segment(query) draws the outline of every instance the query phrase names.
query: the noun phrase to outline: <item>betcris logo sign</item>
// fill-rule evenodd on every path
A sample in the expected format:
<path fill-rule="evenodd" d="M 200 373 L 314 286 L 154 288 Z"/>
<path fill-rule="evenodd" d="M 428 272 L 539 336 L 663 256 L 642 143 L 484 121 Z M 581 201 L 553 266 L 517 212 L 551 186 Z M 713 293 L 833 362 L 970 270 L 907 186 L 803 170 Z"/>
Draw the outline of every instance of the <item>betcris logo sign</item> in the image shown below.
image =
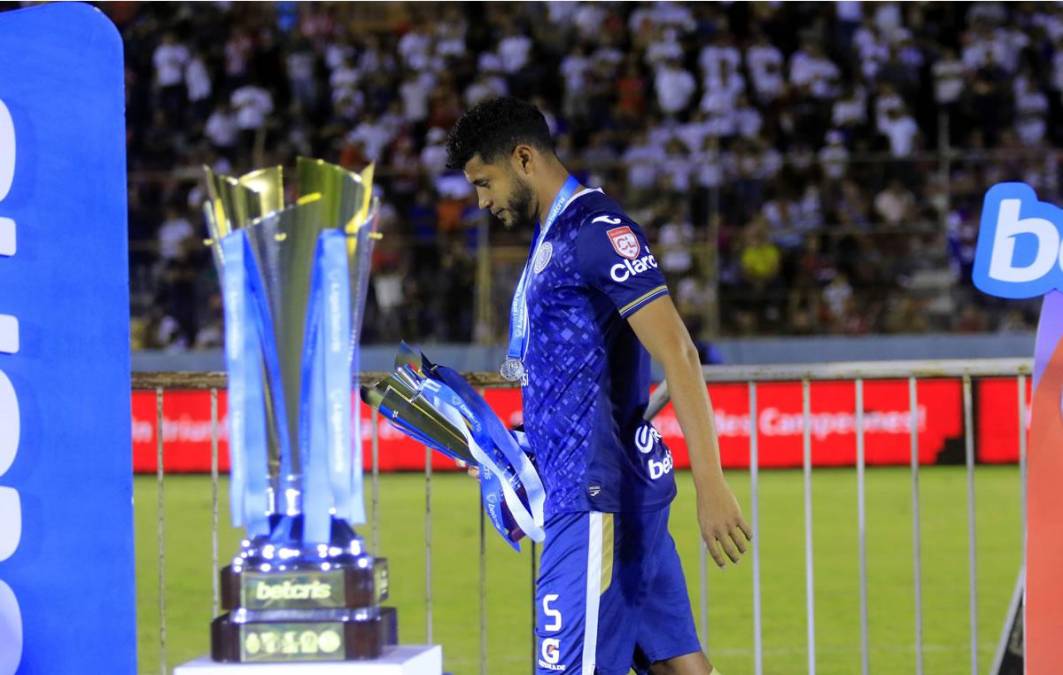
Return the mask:
<path fill-rule="evenodd" d="M 973 271 L 973 283 L 982 292 L 999 297 L 1015 299 L 1039 297 L 1054 289 L 1063 290 L 1063 210 L 1051 204 L 1039 201 L 1033 189 L 1023 182 L 996 184 L 985 194 Z"/>
<path fill-rule="evenodd" d="M 113 25 L 96 8 L 71 3 L 0 12 L 0 675 L 72 674 L 92 672 L 127 675 L 137 672 L 133 552 L 125 147 L 122 41 Z"/>

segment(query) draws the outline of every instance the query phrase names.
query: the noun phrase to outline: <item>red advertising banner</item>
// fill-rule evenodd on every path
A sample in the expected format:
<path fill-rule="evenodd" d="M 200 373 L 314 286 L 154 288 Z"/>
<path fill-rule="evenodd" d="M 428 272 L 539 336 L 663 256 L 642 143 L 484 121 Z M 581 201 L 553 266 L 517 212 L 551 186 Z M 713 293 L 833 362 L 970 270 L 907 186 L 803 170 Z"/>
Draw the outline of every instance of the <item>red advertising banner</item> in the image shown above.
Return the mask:
<path fill-rule="evenodd" d="M 1019 460 L 1019 403 L 1017 378 L 988 378 L 978 382 L 976 389 L 976 419 L 978 424 L 976 434 L 978 458 L 987 463 L 1013 463 Z M 1032 377 L 1025 377 L 1025 421 L 1027 434 L 1030 426 L 1032 397 Z"/>
<path fill-rule="evenodd" d="M 209 391 L 174 390 L 164 393 L 164 465 L 168 472 L 205 472 L 210 470 L 211 424 Z M 902 465 L 910 462 L 910 412 L 907 381 L 865 381 L 864 386 L 865 456 L 869 465 Z M 926 464 L 964 461 L 962 386 L 958 379 L 918 381 L 916 421 L 920 462 Z M 762 467 L 800 467 L 803 455 L 802 388 L 799 382 L 757 384 L 758 458 Z M 848 466 L 856 463 L 855 383 L 851 382 L 812 382 L 810 390 L 812 465 L 816 466 Z M 974 388 L 978 460 L 997 464 L 1018 461 L 1018 403 L 1016 379 L 979 380 Z M 750 439 L 749 393 L 747 384 L 715 384 L 708 387 L 714 407 L 723 465 L 728 468 L 749 467 Z M 134 470 L 141 473 L 156 471 L 156 401 L 154 391 L 137 391 L 132 395 Z M 380 470 L 385 471 L 424 470 L 425 448 L 391 426 L 385 419 L 378 420 Z M 654 421 L 681 469 L 689 466 L 686 445 L 670 405 Z M 486 392 L 487 401 L 504 422 L 513 426 L 521 421 L 520 392 L 516 389 L 493 389 Z M 219 469 L 228 470 L 225 391 L 218 392 Z M 370 411 L 362 406 L 365 468 L 370 468 Z M 432 461 L 434 470 L 455 469 L 452 463 L 435 454 Z"/>

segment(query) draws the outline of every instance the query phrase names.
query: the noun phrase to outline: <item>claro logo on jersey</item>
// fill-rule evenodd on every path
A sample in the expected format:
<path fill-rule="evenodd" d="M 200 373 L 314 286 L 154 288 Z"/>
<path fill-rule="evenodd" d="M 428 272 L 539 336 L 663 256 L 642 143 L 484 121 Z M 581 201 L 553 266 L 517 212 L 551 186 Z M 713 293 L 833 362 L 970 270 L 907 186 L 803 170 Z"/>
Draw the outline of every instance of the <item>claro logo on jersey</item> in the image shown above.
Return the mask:
<path fill-rule="evenodd" d="M 612 266 L 610 270 L 610 277 L 615 281 L 619 283 L 625 282 L 632 277 L 645 272 L 650 269 L 654 269 L 658 268 L 658 264 L 654 256 L 647 246 L 646 251 L 647 255 L 635 260 L 625 260 Z"/>

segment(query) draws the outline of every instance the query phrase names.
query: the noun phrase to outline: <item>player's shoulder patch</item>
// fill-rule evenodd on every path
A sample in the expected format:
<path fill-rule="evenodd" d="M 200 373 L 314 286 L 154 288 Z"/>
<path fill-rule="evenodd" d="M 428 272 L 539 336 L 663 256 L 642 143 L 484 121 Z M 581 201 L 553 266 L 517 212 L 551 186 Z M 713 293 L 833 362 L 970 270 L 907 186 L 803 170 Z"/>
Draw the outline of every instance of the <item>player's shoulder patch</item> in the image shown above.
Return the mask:
<path fill-rule="evenodd" d="M 607 230 L 606 233 L 614 249 L 621 257 L 632 260 L 637 259 L 641 251 L 641 247 L 637 237 L 629 226 L 621 226 Z"/>

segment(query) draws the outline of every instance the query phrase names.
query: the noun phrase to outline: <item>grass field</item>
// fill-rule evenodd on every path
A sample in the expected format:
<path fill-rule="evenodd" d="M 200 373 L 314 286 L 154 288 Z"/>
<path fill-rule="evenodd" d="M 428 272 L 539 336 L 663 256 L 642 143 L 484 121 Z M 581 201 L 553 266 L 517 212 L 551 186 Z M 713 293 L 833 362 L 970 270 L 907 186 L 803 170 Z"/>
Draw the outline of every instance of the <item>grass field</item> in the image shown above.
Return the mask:
<path fill-rule="evenodd" d="M 920 472 L 921 492 L 925 672 L 931 675 L 970 673 L 966 489 L 963 467 L 929 467 Z M 867 472 L 867 509 L 870 657 L 870 672 L 893 675 L 914 671 L 914 611 L 910 477 L 907 468 L 875 468 Z M 432 641 L 443 644 L 446 670 L 463 675 L 480 672 L 478 495 L 473 481 L 460 474 L 434 475 L 431 482 Z M 825 469 L 813 473 L 817 673 L 847 675 L 860 672 L 860 641 L 856 474 L 852 469 Z M 761 472 L 760 529 L 764 672 L 771 675 L 807 672 L 802 474 L 798 471 Z M 170 667 L 208 651 L 211 610 L 211 486 L 208 476 L 172 476 L 164 480 L 166 660 Z M 979 670 L 988 671 L 1020 564 L 1022 539 L 1018 466 L 985 467 L 976 470 Z M 399 608 L 401 641 L 414 644 L 426 641 L 424 476 L 407 474 L 380 477 L 380 554 L 390 558 L 392 604 Z M 490 531 L 486 545 L 487 673 L 504 675 L 529 673 L 531 658 L 531 562 L 527 546 L 518 556 Z M 737 568 L 708 570 L 710 656 L 723 673 L 734 675 L 753 673 L 752 560 L 747 557 Z M 140 673 L 160 673 L 156 478 L 137 477 L 135 495 Z M 680 494 L 672 510 L 671 529 L 684 563 L 696 620 L 699 615 L 699 553 L 690 476 L 679 473 Z M 228 560 L 237 550 L 240 534 L 228 527 L 226 485 L 222 481 L 220 557 Z M 728 475 L 748 517 L 751 511 L 748 473 L 731 471 Z"/>

